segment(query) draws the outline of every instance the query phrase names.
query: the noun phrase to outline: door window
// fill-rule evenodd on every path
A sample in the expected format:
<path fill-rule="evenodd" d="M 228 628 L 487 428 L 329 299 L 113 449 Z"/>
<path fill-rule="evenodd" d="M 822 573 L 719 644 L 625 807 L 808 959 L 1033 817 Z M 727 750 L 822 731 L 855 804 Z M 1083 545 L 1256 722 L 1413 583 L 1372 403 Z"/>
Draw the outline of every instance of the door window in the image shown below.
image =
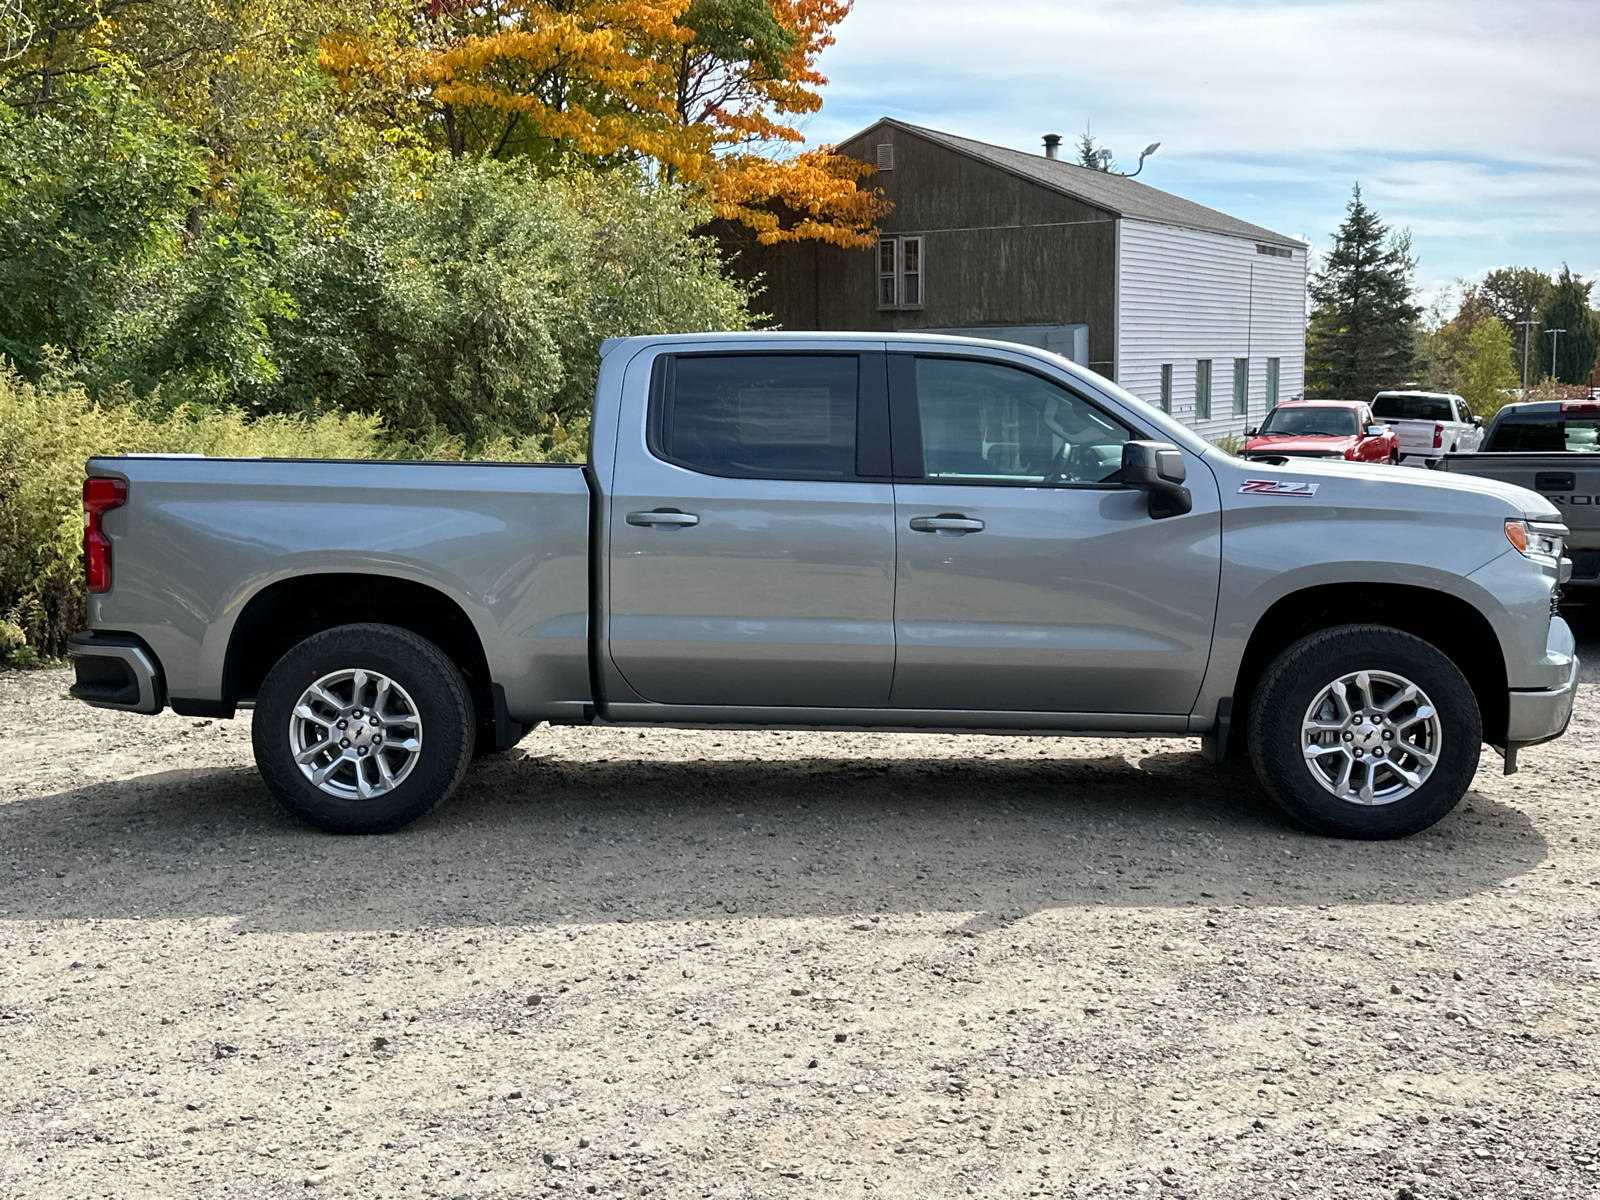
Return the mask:
<path fill-rule="evenodd" d="M 856 355 L 718 355 L 677 357 L 666 361 L 652 400 L 652 451 L 666 460 L 706 474 L 737 478 L 829 480 L 854 477 L 859 365 Z"/>
<path fill-rule="evenodd" d="M 1123 444 L 1134 436 L 1129 430 L 1076 395 L 1030 372 L 991 362 L 944 358 L 918 358 L 916 364 L 917 411 L 920 423 L 924 477 L 929 481 L 1018 484 L 1108 484 L 1119 480 Z"/>

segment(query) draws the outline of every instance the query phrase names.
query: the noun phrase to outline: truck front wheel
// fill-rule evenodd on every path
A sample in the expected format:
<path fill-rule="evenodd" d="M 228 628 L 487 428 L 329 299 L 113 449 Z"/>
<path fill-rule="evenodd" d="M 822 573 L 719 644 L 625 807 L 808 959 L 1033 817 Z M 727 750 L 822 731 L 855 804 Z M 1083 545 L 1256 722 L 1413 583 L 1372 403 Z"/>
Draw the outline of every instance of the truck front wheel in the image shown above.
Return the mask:
<path fill-rule="evenodd" d="M 381 833 L 395 830 L 423 816 L 457 787 L 471 759 L 476 730 L 474 709 L 459 669 L 436 645 L 409 631 L 383 624 L 352 624 L 325 631 L 296 645 L 271 669 L 258 694 L 253 721 L 253 743 L 258 768 L 267 785 L 290 812 L 324 830 L 337 833 Z"/>
<path fill-rule="evenodd" d="M 1453 809 L 1475 776 L 1482 742 L 1481 717 L 1475 696 L 1459 668 L 1437 648 L 1415 636 L 1379 625 L 1346 625 L 1320 631 L 1295 642 L 1272 663 L 1255 690 L 1248 720 L 1251 759 L 1267 791 L 1286 812 L 1315 832 L 1342 837 L 1378 839 L 1403 837 L 1430 827 Z"/>

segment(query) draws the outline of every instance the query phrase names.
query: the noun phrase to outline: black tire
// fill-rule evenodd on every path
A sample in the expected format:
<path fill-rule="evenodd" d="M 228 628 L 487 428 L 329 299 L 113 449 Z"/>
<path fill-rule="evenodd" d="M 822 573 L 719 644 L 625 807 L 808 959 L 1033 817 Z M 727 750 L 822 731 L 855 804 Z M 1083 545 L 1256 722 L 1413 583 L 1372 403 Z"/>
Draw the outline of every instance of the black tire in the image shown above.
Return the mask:
<path fill-rule="evenodd" d="M 257 766 L 268 787 L 291 813 L 327 832 L 367 834 L 391 832 L 417 820 L 454 791 L 470 763 L 476 735 L 476 715 L 460 670 L 436 645 L 409 631 L 384 624 L 351 624 L 317 634 L 291 648 L 270 671 L 259 692 L 253 717 L 253 742 Z M 298 702 L 319 678 L 332 681 L 353 670 L 386 676 L 409 700 L 421 725 L 418 750 L 407 759 L 409 770 L 391 789 L 365 799 L 333 795 L 312 782 L 297 763 L 291 743 Z M 360 764 L 339 769 L 345 779 L 364 769 Z M 392 732 L 389 754 L 404 754 L 393 742 L 398 734 Z"/>
<path fill-rule="evenodd" d="M 1482 721 L 1476 698 L 1460 669 L 1436 647 L 1418 637 L 1381 625 L 1344 625 L 1316 632 L 1291 645 L 1271 665 L 1256 686 L 1249 713 L 1248 736 L 1251 760 L 1264 787 L 1286 813 L 1319 834 L 1360 839 L 1392 839 L 1410 835 L 1434 825 L 1454 808 L 1475 777 L 1482 743 Z M 1312 705 L 1335 681 L 1363 671 L 1399 676 L 1420 688 L 1437 714 L 1439 743 L 1436 763 L 1420 785 L 1388 802 L 1366 804 L 1340 798 L 1321 783 L 1304 751 L 1308 743 L 1303 724 Z M 1363 778 L 1377 778 L 1401 791 L 1397 775 L 1381 766 L 1356 766 L 1355 771 L 1377 772 Z M 1405 764 L 1420 775 L 1414 759 Z M 1380 749 L 1397 743 L 1379 741 Z M 1328 770 L 1336 774 L 1337 758 Z"/>
<path fill-rule="evenodd" d="M 1401 456 L 1397 450 L 1391 452 L 1388 460 L 1389 464 L 1398 466 L 1401 461 Z"/>

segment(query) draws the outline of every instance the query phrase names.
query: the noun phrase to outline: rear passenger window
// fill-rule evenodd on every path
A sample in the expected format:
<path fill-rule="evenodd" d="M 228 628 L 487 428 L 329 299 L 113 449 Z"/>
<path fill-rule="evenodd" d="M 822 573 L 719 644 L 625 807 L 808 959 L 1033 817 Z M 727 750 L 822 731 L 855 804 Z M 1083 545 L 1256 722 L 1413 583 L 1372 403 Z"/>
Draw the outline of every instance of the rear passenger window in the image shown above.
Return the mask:
<path fill-rule="evenodd" d="M 666 360 L 652 397 L 652 450 L 661 458 L 706 474 L 740 478 L 805 479 L 848 479 L 854 476 L 859 364 L 856 355 L 728 355 L 724 356 L 684 356 Z"/>

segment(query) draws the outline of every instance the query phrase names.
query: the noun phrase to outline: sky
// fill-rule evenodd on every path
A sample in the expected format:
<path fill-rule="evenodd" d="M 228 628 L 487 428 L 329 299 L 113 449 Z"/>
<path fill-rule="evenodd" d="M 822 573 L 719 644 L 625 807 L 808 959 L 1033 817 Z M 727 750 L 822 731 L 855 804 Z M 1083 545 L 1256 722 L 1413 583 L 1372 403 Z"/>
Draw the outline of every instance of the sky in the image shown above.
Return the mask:
<path fill-rule="evenodd" d="M 951 0 L 858 0 L 818 65 L 829 78 L 822 110 L 803 125 L 811 143 L 837 142 L 884 116 L 1037 153 L 1044 133 L 1061 133 L 1069 145 L 1086 127 L 1131 171 L 1144 145 L 1162 143 L 1138 178 L 1151 185 L 1324 248 L 1342 219 L 1354 183 L 1386 222 L 1411 231 L 1419 291 L 1426 300 L 1499 266 L 1520 265 L 1600 277 L 1600 0 L 1135 0 L 955 2 Z"/>

